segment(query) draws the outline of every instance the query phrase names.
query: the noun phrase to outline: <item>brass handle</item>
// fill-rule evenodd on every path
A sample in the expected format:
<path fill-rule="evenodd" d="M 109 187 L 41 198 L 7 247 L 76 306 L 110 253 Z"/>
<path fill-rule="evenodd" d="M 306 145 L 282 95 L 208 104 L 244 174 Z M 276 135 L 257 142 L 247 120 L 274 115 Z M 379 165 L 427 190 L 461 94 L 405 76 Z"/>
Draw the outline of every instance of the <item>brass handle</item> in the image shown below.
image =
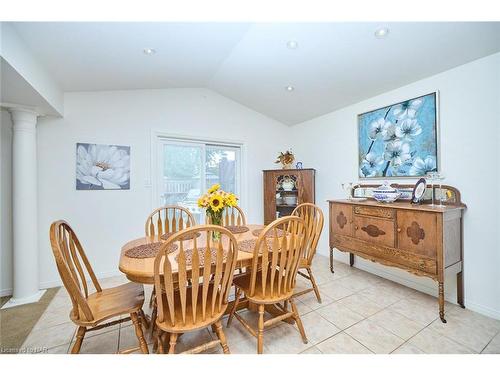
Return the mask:
<path fill-rule="evenodd" d="M 401 228 L 398 227 L 397 230 L 398 234 L 399 233 L 401 232 Z"/>

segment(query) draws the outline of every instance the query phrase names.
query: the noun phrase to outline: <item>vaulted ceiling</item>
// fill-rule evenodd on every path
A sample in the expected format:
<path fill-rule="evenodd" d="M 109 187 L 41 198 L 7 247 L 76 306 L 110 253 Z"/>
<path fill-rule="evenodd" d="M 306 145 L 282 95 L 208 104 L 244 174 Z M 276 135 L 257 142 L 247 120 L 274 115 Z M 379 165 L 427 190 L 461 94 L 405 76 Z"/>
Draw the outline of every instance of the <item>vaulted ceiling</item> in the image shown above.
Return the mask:
<path fill-rule="evenodd" d="M 206 87 L 286 124 L 293 125 L 412 82 L 496 52 L 500 51 L 500 23 L 272 23 L 264 24 L 230 23 L 36 23 L 13 23 L 15 29 L 26 45 L 64 91 L 86 91 L 194 87 Z M 374 34 L 381 26 L 390 30 L 386 38 L 377 38 Z M 155 49 L 155 53 L 147 55 L 143 52 L 145 48 Z M 286 45 L 293 40 L 298 46 L 294 49 Z M 286 90 L 287 86 L 293 86 L 293 91 Z"/>

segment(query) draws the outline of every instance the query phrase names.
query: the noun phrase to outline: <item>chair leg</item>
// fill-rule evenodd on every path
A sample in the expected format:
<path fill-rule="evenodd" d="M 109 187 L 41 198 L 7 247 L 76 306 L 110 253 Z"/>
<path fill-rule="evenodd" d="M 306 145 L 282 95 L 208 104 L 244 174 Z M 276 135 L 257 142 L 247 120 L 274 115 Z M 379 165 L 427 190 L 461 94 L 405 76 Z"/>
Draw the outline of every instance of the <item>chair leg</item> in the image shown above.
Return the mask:
<path fill-rule="evenodd" d="M 81 345 L 84 338 L 86 332 L 86 328 L 82 326 L 79 326 L 78 329 L 76 337 L 76 340 L 71 350 L 71 354 L 78 354 L 80 351 Z"/>
<path fill-rule="evenodd" d="M 299 314 L 295 303 L 292 298 L 291 300 L 290 298 L 290 304 L 292 308 L 292 312 L 294 313 L 293 318 L 296 322 L 300 333 L 302 337 L 303 342 L 306 344 L 308 343 L 308 339 L 307 339 L 303 325 Z"/>
<path fill-rule="evenodd" d="M 236 293 L 234 304 L 229 315 L 226 326 L 229 327 L 231 323 L 238 304 L 241 296 L 241 292 L 242 292 L 240 288 L 237 288 Z"/>
<path fill-rule="evenodd" d="M 264 321 L 264 312 L 265 306 L 263 305 L 259 305 L 258 308 L 259 316 L 258 325 L 257 346 L 257 350 L 258 354 L 262 354 L 263 352 L 263 341 Z"/>
<path fill-rule="evenodd" d="M 156 340 L 157 342 L 155 346 L 156 346 L 156 353 L 160 354 L 164 354 L 164 350 L 163 339 L 164 332 L 159 332 L 156 336 Z"/>
<path fill-rule="evenodd" d="M 175 348 L 177 340 L 178 334 L 176 333 L 171 333 L 170 336 L 170 341 L 169 343 L 170 345 L 168 354 L 175 354 Z"/>
<path fill-rule="evenodd" d="M 134 312 L 130 314 L 131 318 L 132 321 L 135 328 L 135 332 L 138 339 L 139 343 L 142 353 L 147 354 L 149 354 L 149 352 L 147 344 L 144 338 L 144 336 L 141 323 L 138 317 L 138 312 Z"/>
<path fill-rule="evenodd" d="M 226 338 L 222 328 L 222 324 L 221 324 L 220 320 L 213 325 L 215 329 L 218 338 L 219 338 L 222 349 L 224 354 L 230 354 L 230 352 L 229 348 L 227 344 Z"/>
<path fill-rule="evenodd" d="M 320 296 L 319 289 L 313 276 L 313 275 L 312 271 L 310 267 L 307 267 L 307 271 L 309 275 L 313 288 L 314 292 L 319 303 L 322 303 L 321 297 Z"/>

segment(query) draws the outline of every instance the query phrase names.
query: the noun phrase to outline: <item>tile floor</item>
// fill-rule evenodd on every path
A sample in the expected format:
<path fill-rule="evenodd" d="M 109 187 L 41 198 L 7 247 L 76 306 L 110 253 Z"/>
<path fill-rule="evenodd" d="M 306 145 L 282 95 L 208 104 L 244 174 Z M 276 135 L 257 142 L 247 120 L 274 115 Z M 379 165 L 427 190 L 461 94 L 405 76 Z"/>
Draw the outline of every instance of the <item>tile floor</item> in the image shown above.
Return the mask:
<path fill-rule="evenodd" d="M 328 258 L 317 255 L 313 269 L 323 300 L 322 304 L 318 304 L 313 293 L 306 294 L 296 300 L 309 341 L 308 345 L 303 343 L 296 326 L 282 323 L 266 331 L 264 337 L 264 353 L 297 353 L 310 354 L 333 353 L 383 353 L 406 354 L 433 353 L 500 353 L 500 321 L 492 319 L 450 303 L 446 304 L 447 324 L 442 324 L 438 318 L 437 303 L 435 298 L 346 265 L 336 262 L 334 275 L 329 272 Z M 75 327 L 68 317 L 71 302 L 62 287 L 25 341 L 22 347 L 39 349 L 46 353 L 67 353 L 75 336 Z M 112 353 L 138 345 L 133 328 L 129 322 L 88 334 L 82 345 L 81 353 Z M 226 328 L 224 318 L 224 326 L 231 353 L 256 353 L 256 341 L 236 319 L 230 328 Z M 213 337 L 209 328 L 195 333 L 182 336 L 177 346 L 179 351 L 209 340 Z M 126 281 L 123 276 L 101 280 L 102 287 L 109 287 Z M 246 310 L 243 315 L 256 325 L 257 314 Z M 297 289 L 307 287 L 306 280 L 298 276 Z M 218 347 L 210 352 L 222 353 Z M 152 287 L 146 286 L 148 296 Z"/>

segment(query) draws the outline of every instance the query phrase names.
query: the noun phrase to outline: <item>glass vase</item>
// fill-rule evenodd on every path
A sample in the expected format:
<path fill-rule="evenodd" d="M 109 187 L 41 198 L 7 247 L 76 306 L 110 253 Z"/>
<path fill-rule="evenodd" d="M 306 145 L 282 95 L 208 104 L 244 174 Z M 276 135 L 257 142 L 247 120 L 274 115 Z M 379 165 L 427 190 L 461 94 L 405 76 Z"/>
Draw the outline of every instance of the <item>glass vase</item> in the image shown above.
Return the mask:
<path fill-rule="evenodd" d="M 222 216 L 223 210 L 219 210 L 218 212 L 207 211 L 207 214 L 210 218 L 210 223 L 213 225 L 222 226 Z M 212 239 L 215 243 L 219 241 L 221 237 L 221 233 L 217 231 L 211 231 Z"/>

